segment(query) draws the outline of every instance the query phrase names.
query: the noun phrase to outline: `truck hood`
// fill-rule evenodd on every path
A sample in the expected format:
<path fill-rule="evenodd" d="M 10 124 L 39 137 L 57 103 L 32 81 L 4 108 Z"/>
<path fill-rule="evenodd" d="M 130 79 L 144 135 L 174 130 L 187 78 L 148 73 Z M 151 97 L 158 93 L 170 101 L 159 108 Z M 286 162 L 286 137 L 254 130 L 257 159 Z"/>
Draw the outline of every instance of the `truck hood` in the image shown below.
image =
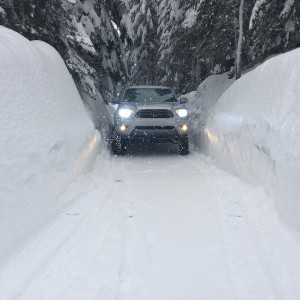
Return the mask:
<path fill-rule="evenodd" d="M 176 107 L 182 107 L 181 103 L 175 102 L 164 103 L 160 102 L 147 103 L 135 102 L 121 102 L 119 108 L 124 107 L 131 107 L 137 110 L 146 109 L 164 109 L 171 110 Z"/>

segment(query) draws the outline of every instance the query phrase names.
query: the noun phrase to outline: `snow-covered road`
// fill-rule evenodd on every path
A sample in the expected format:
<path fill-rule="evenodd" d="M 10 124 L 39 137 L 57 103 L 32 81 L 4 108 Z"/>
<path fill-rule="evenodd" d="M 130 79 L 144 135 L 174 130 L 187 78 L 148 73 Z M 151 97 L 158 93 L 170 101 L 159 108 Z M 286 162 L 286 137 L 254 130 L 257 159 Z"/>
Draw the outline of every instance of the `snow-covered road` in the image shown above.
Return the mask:
<path fill-rule="evenodd" d="M 64 300 L 89 299 L 108 300 L 112 299 L 161 300 L 236 299 L 300 299 L 300 245 L 299 234 L 286 227 L 280 221 L 270 198 L 266 197 L 262 189 L 251 187 L 232 176 L 216 168 L 208 158 L 195 152 L 185 157 L 177 156 L 175 149 L 161 148 L 148 150 L 130 151 L 126 157 L 112 157 L 105 152 L 100 155 L 91 173 L 69 186 L 60 200 L 70 203 L 45 225 L 18 253 L 13 254 L 0 271 L 0 299 L 57 299 Z"/>

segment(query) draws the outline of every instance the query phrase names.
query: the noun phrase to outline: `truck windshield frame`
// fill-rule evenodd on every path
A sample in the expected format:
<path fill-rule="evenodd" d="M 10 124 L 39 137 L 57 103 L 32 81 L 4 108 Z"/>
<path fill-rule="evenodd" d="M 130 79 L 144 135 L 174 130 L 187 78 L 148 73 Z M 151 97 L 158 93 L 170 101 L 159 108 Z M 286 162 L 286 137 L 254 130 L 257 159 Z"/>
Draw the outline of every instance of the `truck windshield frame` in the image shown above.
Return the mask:
<path fill-rule="evenodd" d="M 158 103 L 164 102 L 171 103 L 178 102 L 174 94 L 171 89 L 161 88 L 130 88 L 125 91 L 123 99 L 123 102 L 137 102 Z"/>

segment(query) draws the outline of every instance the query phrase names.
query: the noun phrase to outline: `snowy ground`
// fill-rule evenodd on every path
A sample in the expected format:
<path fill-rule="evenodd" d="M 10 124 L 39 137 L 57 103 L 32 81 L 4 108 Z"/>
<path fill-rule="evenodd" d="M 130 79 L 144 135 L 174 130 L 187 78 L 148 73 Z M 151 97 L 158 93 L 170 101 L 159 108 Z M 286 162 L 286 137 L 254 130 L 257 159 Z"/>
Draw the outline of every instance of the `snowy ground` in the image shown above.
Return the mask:
<path fill-rule="evenodd" d="M 178 156 L 176 149 L 167 145 L 148 149 L 130 149 L 126 157 L 113 157 L 105 151 L 104 144 L 88 118 L 76 88 L 62 60 L 54 49 L 41 42 L 30 42 L 10 30 L 0 27 L 0 66 L 1 116 L 0 155 L 0 300 L 26 299 L 89 300 L 131 299 L 142 300 L 256 299 L 300 299 L 300 233 L 282 223 L 272 198 L 266 196 L 262 187 L 251 187 L 232 175 L 218 169 L 213 161 L 196 151 L 185 157 Z M 197 149 L 202 137 L 199 131 L 205 125 L 202 120 L 210 119 L 208 137 L 225 135 L 224 129 L 232 118 L 221 118 L 228 107 L 226 101 L 241 103 L 239 96 L 244 83 L 251 92 L 260 90 L 253 84 L 252 75 L 229 88 L 229 97 L 217 102 L 222 93 L 232 83 L 223 75 L 211 77 L 200 86 L 191 105 L 194 110 L 192 117 L 192 139 Z M 297 65 L 289 62 L 298 59 L 300 53 L 294 52 L 257 69 L 263 79 L 265 69 L 272 75 L 272 66 L 282 63 L 287 74 L 291 65 L 295 68 L 290 80 L 293 93 L 280 89 L 284 105 L 284 95 L 289 95 L 290 103 L 283 116 L 292 116 L 283 128 L 292 128 L 291 135 L 287 135 L 289 143 L 277 143 L 286 146 L 288 166 L 286 179 L 298 187 L 299 146 L 298 105 Z M 208 146 L 214 145 L 214 153 L 224 154 L 227 147 L 216 147 L 218 140 L 212 138 Z M 219 166 L 222 160 L 232 172 L 227 156 L 215 155 Z M 270 106 L 256 112 L 264 118 Z M 235 109 L 236 117 L 251 110 Z M 261 90 L 273 91 L 260 82 Z M 260 102 L 271 97 L 252 97 Z M 277 110 L 274 114 L 268 120 L 278 120 Z M 210 113 L 216 103 L 217 110 L 212 118 Z M 241 138 L 236 146 L 246 146 Z M 264 160 L 258 159 L 254 163 L 263 165 Z M 234 126 L 240 134 L 246 132 Z M 85 174 L 92 165 L 94 170 Z M 93 164 L 98 151 L 97 162 Z M 243 163 L 238 170 L 243 171 Z"/>
<path fill-rule="evenodd" d="M 104 152 L 99 156 L 92 172 L 70 185 L 60 200 L 69 203 L 54 219 L 45 223 L 43 228 L 35 233 L 30 240 L 0 268 L 0 299 L 106 299 L 154 299 L 158 300 L 179 299 L 300 299 L 300 233 L 294 232 L 279 221 L 272 199 L 266 197 L 262 189 L 251 187 L 232 176 L 220 170 L 207 158 L 195 152 L 186 157 L 177 156 L 176 149 L 161 148 L 148 150 L 130 150 L 127 157 L 113 157 Z"/>

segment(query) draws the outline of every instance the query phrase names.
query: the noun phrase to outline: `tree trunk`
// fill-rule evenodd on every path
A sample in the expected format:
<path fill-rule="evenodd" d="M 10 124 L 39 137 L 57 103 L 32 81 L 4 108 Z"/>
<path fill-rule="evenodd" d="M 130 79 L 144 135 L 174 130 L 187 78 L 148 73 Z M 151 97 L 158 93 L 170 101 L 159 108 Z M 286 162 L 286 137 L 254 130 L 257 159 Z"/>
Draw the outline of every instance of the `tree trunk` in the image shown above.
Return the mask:
<path fill-rule="evenodd" d="M 235 67 L 236 75 L 236 79 L 238 79 L 241 77 L 242 61 L 243 40 L 243 35 L 244 37 L 243 30 L 243 20 L 244 6 L 245 0 L 240 0 L 239 15 L 239 20 L 238 24 L 239 28 L 239 33 L 237 45 L 236 56 L 236 69 Z"/>

